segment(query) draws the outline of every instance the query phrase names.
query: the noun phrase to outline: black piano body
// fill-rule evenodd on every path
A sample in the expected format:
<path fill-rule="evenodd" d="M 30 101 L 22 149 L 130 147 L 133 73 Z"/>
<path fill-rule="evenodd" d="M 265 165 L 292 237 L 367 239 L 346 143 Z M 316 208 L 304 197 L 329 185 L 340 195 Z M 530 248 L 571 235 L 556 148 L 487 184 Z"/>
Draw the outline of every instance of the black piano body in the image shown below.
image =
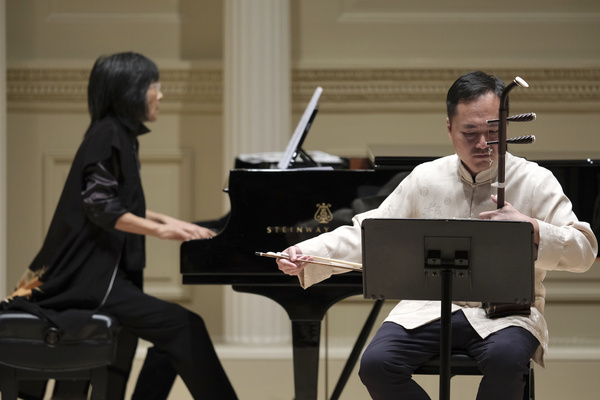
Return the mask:
<path fill-rule="evenodd" d="M 256 251 L 280 251 L 295 243 L 331 230 L 342 224 L 350 223 L 351 216 L 368 208 L 376 207 L 389 191 L 416 165 L 437 157 L 401 157 L 395 163 L 387 158 L 384 163 L 371 170 L 300 170 L 236 169 L 230 171 L 227 191 L 230 199 L 230 212 L 219 224 L 220 233 L 213 238 L 186 242 L 181 245 L 181 270 L 184 284 L 213 284 L 232 285 L 234 290 L 266 296 L 277 302 L 286 310 L 292 323 L 295 393 L 295 400 L 315 400 L 317 395 L 319 346 L 321 321 L 329 308 L 337 302 L 351 296 L 362 294 L 362 278 L 360 273 L 354 272 L 338 275 L 305 290 L 299 286 L 298 279 L 281 273 L 272 259 L 255 256 Z M 573 202 L 575 212 L 583 220 L 589 221 L 597 230 L 600 225 L 599 215 L 600 189 L 600 159 L 538 161 L 554 173 Z M 381 306 L 375 303 L 331 398 L 338 398 Z"/>

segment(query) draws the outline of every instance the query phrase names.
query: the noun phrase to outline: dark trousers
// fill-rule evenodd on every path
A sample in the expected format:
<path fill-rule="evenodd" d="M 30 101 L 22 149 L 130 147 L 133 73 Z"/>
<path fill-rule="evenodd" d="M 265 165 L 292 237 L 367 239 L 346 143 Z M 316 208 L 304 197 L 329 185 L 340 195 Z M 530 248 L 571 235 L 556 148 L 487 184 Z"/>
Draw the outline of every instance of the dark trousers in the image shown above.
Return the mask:
<path fill-rule="evenodd" d="M 359 375 L 374 400 L 430 399 L 429 395 L 411 378 L 415 369 L 435 356 L 439 355 L 440 337 L 440 321 L 438 320 L 417 328 L 408 330 L 397 324 L 390 322 L 384 322 L 365 351 L 361 360 Z M 477 400 L 513 400 L 522 399 L 525 382 L 524 377 L 528 372 L 528 363 L 539 345 L 538 340 L 528 331 L 519 327 L 509 327 L 492 334 L 485 339 L 481 338 L 469 323 L 460 310 L 452 315 L 452 349 L 464 351 L 476 360 L 483 375 L 477 396 Z"/>
<path fill-rule="evenodd" d="M 177 373 L 167 354 L 153 346 L 148 349 L 142 368 L 139 374 L 131 400 L 167 400 L 177 375 Z M 120 384 L 125 383 L 126 384 L 134 355 L 137 348 L 137 338 L 128 330 L 126 330 L 129 335 L 135 337 L 135 343 L 129 342 L 119 349 L 121 362 L 116 371 L 109 375 L 109 392 L 111 399 L 123 399 L 125 391 L 123 387 L 122 396 L 118 398 L 120 391 L 112 390 L 112 387 L 119 388 Z M 143 291 L 143 275 L 142 271 L 125 272 L 125 278 L 132 282 L 134 286 Z M 124 363 L 129 359 L 129 365 Z M 127 375 L 121 372 L 127 370 Z M 124 382 L 120 378 L 125 377 Z"/>
<path fill-rule="evenodd" d="M 202 319 L 196 314 L 178 305 L 161 300 L 144 293 L 122 274 L 118 274 L 111 292 L 102 310 L 118 318 L 122 326 L 138 337 L 151 342 L 164 358 L 168 358 L 175 371 L 180 375 L 194 399 L 209 399 L 232 400 L 237 398 L 215 351 L 207 330 Z M 138 385 L 136 391 L 145 389 L 151 394 L 156 388 L 151 382 L 146 382 L 147 387 L 143 388 Z M 153 371 L 144 371 L 147 365 L 143 366 L 142 375 Z"/>

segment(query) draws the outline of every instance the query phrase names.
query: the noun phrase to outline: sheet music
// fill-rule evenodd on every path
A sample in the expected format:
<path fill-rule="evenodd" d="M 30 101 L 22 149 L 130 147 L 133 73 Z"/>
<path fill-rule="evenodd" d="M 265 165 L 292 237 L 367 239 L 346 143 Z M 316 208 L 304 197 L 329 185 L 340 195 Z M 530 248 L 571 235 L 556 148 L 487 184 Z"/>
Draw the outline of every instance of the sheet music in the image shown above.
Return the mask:
<path fill-rule="evenodd" d="M 322 87 L 317 87 L 307 107 L 296 128 L 283 156 L 277 165 L 277 169 L 287 169 L 292 161 L 293 156 L 309 122 L 310 118 L 318 103 L 318 101 L 323 90 Z"/>

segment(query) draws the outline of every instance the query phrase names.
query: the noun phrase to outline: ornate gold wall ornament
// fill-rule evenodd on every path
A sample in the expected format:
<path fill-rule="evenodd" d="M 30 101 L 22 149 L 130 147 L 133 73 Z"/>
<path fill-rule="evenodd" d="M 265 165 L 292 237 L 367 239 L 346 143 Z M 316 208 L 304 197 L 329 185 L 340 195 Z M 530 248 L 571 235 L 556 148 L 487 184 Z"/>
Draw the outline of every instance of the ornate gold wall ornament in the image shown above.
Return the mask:
<path fill-rule="evenodd" d="M 431 109 L 443 103 L 448 88 L 455 78 L 468 70 L 452 69 L 304 69 L 292 71 L 292 90 L 293 100 L 297 107 L 303 107 L 317 86 L 322 86 L 324 90 L 321 100 L 321 112 L 336 111 L 354 111 L 358 106 L 363 110 L 383 111 Z M 514 68 L 485 71 L 505 79 L 518 75 L 526 77 L 531 86 L 529 90 L 516 93 L 511 100 L 516 102 L 536 103 L 536 109 L 545 108 L 585 111 L 597 110 L 600 102 L 600 69 L 594 68 L 570 69 Z M 85 107 L 89 69 L 72 69 L 8 68 L 7 73 L 7 95 L 10 109 L 11 103 L 42 102 L 52 103 L 57 102 L 78 103 Z M 223 75 L 221 69 L 196 67 L 191 69 L 167 69 L 160 72 L 165 95 L 164 104 L 175 103 L 211 104 L 220 108 L 223 97 Z"/>

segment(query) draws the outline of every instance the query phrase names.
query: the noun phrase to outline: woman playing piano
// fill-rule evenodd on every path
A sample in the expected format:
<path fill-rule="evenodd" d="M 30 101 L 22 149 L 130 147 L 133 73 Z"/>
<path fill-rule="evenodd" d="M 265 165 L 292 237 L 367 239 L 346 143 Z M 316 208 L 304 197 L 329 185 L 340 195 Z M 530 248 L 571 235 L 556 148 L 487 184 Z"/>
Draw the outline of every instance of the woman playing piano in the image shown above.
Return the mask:
<path fill-rule="evenodd" d="M 154 62 L 139 54 L 128 52 L 99 58 L 92 69 L 88 86 L 88 101 L 91 123 L 77 152 L 42 248 L 28 269 L 29 276 L 8 300 L 2 303 L 2 308 L 33 310 L 62 325 L 63 329 L 76 329 L 95 311 L 100 310 L 118 318 L 126 334 L 120 337 L 119 344 L 129 343 L 120 353 L 121 375 L 128 375 L 138 336 L 156 345 L 148 353 L 133 398 L 166 399 L 176 374 L 180 375 L 195 399 L 237 399 L 235 393 L 218 359 L 203 321 L 199 316 L 180 306 L 149 296 L 142 291 L 142 273 L 145 263 L 145 235 L 180 241 L 213 236 L 211 230 L 146 209 L 140 175 L 138 136 L 150 132 L 143 123 L 156 121 L 162 96 L 158 70 Z M 123 398 L 126 379 L 121 379 L 119 383 L 110 382 L 110 399 Z"/>

